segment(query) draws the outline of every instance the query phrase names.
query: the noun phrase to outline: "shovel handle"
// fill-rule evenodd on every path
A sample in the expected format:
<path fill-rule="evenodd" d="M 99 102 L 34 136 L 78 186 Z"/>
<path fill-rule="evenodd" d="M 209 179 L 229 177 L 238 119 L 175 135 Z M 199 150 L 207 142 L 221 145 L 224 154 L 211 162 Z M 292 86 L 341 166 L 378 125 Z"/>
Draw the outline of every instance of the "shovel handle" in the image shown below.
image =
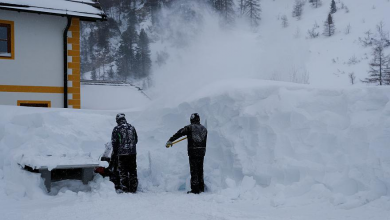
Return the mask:
<path fill-rule="evenodd" d="M 187 139 L 187 137 L 183 138 L 179 140 L 172 142 L 171 148 L 172 146 L 172 145 L 176 144 L 182 141 Z"/>

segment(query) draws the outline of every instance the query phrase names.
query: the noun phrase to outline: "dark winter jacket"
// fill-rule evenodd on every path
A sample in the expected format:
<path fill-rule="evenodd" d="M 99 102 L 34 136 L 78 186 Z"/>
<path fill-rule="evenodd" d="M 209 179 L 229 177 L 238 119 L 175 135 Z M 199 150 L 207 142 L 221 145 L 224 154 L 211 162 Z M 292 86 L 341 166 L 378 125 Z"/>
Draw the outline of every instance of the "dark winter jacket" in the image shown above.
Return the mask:
<path fill-rule="evenodd" d="M 125 119 L 120 120 L 118 124 L 113 130 L 111 139 L 112 143 L 113 151 L 112 155 L 114 156 L 123 155 L 127 155 L 136 154 L 136 145 L 138 141 L 138 139 L 137 134 L 135 129 L 131 124 L 127 123 Z"/>
<path fill-rule="evenodd" d="M 187 136 L 188 142 L 188 155 L 191 156 L 205 156 L 206 149 L 207 135 L 207 130 L 204 126 L 199 123 L 193 123 L 181 129 L 168 140 L 172 142 L 178 139 L 183 136 Z"/>

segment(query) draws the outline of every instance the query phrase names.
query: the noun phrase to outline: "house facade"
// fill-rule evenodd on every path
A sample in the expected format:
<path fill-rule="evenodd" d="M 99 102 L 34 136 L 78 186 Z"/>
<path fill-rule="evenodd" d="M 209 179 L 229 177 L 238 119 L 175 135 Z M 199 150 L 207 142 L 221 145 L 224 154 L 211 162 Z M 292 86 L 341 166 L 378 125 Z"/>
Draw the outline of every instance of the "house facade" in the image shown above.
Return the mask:
<path fill-rule="evenodd" d="M 81 107 L 80 90 L 80 21 L 104 21 L 106 17 L 98 2 L 94 0 L 73 1 L 59 0 L 42 1 L 38 0 L 18 0 L 16 5 L 14 0 L 0 0 L 0 105 L 10 105 L 44 107 L 69 108 L 79 109 Z"/>

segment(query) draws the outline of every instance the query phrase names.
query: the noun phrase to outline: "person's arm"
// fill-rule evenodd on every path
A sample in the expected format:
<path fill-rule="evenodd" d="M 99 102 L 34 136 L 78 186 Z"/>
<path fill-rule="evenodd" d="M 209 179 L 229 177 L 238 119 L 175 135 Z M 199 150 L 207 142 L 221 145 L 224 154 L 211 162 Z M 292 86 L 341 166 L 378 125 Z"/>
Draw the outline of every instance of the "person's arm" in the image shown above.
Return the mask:
<path fill-rule="evenodd" d="M 133 126 L 135 138 L 135 144 L 139 143 L 138 142 L 138 136 L 135 128 Z"/>
<path fill-rule="evenodd" d="M 111 168 L 115 169 L 117 161 L 117 155 L 119 144 L 118 137 L 115 127 L 112 133 L 111 141 L 112 145 L 112 151 L 109 166 L 109 168 Z"/>
<path fill-rule="evenodd" d="M 172 142 L 178 139 L 183 136 L 188 135 L 189 131 L 189 129 L 187 125 L 186 127 L 185 127 L 181 129 L 169 139 L 169 142 Z"/>
<path fill-rule="evenodd" d="M 113 152 L 112 150 L 112 155 L 116 154 L 118 150 L 118 147 L 119 143 L 118 145 L 119 140 L 118 139 L 118 135 L 116 131 L 116 130 L 115 128 L 112 132 L 111 140 L 112 144 Z"/>

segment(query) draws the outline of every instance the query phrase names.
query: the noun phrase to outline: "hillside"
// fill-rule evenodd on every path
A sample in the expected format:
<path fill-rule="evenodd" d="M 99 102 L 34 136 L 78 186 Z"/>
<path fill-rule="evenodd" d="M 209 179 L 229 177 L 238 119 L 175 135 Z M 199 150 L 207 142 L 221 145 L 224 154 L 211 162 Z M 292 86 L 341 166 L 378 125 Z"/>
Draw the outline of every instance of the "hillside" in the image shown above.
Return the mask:
<path fill-rule="evenodd" d="M 301 18 L 292 17 L 292 12 L 295 2 L 290 0 L 261 0 L 261 20 L 256 28 L 250 27 L 245 18 L 239 15 L 239 1 L 235 2 L 235 22 L 226 27 L 221 24 L 222 20 L 218 13 L 207 4 L 198 3 L 193 1 L 174 1 L 170 4 L 162 4 L 158 17 L 158 27 L 153 26 L 146 7 L 139 2 L 137 10 L 139 22 L 136 26 L 138 33 L 143 27 L 149 35 L 152 64 L 151 74 L 146 84 L 134 77 L 129 77 L 130 81 L 140 81 L 144 88 L 164 86 L 172 79 L 185 83 L 195 79 L 202 82 L 230 78 L 252 78 L 291 82 L 323 86 L 351 86 L 350 73 L 355 77 L 354 84 L 360 84 L 368 76 L 369 64 L 373 58 L 372 53 L 374 47 L 364 47 L 360 39 L 367 37 L 365 33 L 370 30 L 370 37 L 376 37 L 376 26 L 382 21 L 384 25 L 383 30 L 388 37 L 390 25 L 387 13 L 390 9 L 390 2 L 383 0 L 363 1 L 345 0 L 336 2 L 338 10 L 333 16 L 336 30 L 334 35 L 330 37 L 324 36 L 324 24 L 330 10 L 330 0 L 322 0 L 322 6 L 315 8 L 308 1 L 303 7 L 303 12 Z M 121 25 L 117 26 L 114 36 L 110 38 L 112 60 L 115 60 L 115 52 L 120 46 L 120 33 L 125 31 L 127 23 L 122 20 Z M 308 32 L 316 25 L 314 32 L 320 35 L 316 38 L 310 38 Z M 115 6 L 107 13 L 118 20 Z M 285 15 L 289 26 L 283 28 L 282 21 Z M 116 62 L 110 62 L 114 70 L 116 70 Z M 390 53 L 386 47 L 385 56 Z M 89 78 L 88 73 L 83 76 Z M 109 21 L 108 26 L 114 21 Z"/>

